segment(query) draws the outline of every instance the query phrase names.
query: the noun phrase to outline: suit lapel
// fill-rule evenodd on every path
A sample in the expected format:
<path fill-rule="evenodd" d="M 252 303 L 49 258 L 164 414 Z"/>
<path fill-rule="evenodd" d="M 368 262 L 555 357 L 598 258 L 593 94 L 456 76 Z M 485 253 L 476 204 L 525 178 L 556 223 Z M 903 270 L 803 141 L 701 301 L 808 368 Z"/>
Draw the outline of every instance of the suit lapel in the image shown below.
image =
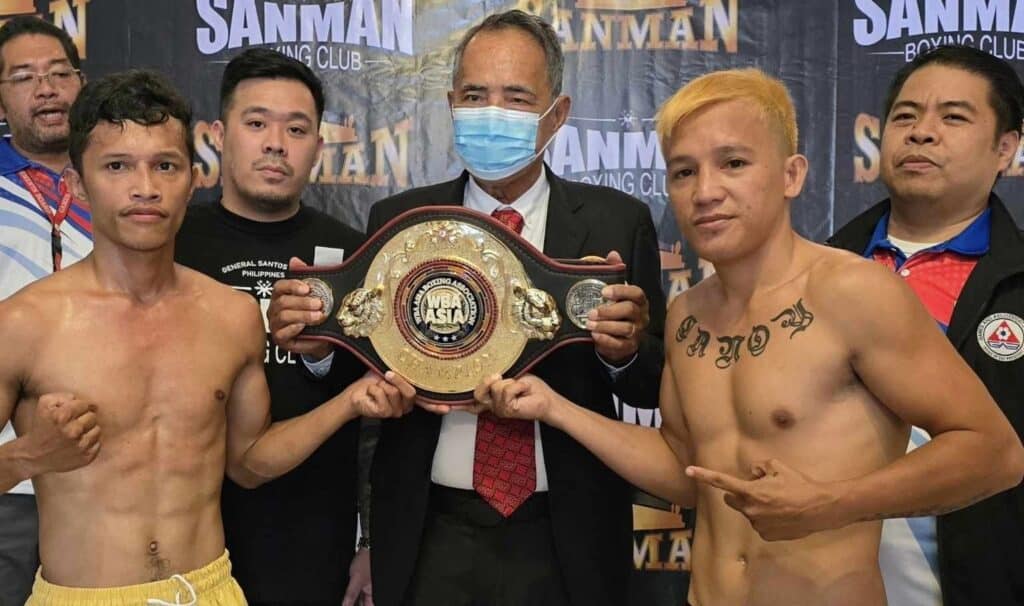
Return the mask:
<path fill-rule="evenodd" d="M 448 182 L 449 188 L 445 195 L 443 202 L 436 202 L 440 204 L 458 206 L 464 206 L 465 189 L 470 176 L 468 172 L 464 170 L 459 177 L 452 181 Z"/>
<path fill-rule="evenodd" d="M 577 213 L 582 205 L 582 201 L 569 195 L 567 183 L 552 173 L 545 164 L 545 169 L 550 188 L 543 252 L 551 258 L 577 258 L 582 256 L 582 247 L 588 232 L 588 227 L 582 223 Z"/>

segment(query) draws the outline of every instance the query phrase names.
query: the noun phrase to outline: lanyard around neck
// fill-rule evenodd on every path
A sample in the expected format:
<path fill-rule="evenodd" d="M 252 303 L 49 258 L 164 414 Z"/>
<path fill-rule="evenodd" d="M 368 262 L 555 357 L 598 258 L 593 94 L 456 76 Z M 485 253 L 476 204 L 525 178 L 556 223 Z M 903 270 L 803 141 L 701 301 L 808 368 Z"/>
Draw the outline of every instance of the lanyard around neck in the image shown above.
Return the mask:
<path fill-rule="evenodd" d="M 53 263 L 53 272 L 61 270 L 62 250 L 62 240 L 60 227 L 69 212 L 72 199 L 71 193 L 65 190 L 58 204 L 56 212 L 50 207 L 29 170 L 23 170 L 18 173 L 21 180 L 35 200 L 37 204 L 51 222 L 51 251 Z"/>

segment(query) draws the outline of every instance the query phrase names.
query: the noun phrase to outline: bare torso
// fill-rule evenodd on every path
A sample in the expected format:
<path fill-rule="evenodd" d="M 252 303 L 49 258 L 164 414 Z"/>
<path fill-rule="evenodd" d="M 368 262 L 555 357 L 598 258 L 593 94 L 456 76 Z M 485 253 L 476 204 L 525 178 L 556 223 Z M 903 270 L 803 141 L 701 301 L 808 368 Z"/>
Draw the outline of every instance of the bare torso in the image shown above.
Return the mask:
<path fill-rule="evenodd" d="M 668 357 L 689 432 L 690 458 L 697 465 L 748 479 L 753 477 L 751 465 L 774 458 L 814 479 L 825 481 L 855 478 L 883 466 L 903 453 L 910 430 L 863 386 L 851 368 L 849 350 L 823 310 L 816 306 L 814 284 L 819 272 L 834 271 L 832 253 L 821 249 L 785 284 L 739 305 L 725 301 L 714 277 L 689 292 L 671 311 L 666 331 L 672 331 Z M 695 606 L 740 605 L 878 605 L 886 603 L 877 558 L 881 522 L 866 522 L 789 541 L 768 542 L 762 539 L 744 516 L 724 503 L 722 491 L 698 482 L 690 602 Z"/>
<path fill-rule="evenodd" d="M 33 286 L 28 296 L 39 326 L 14 417 L 18 430 L 31 424 L 37 398 L 46 393 L 69 392 L 96 405 L 103 447 L 94 462 L 72 472 L 43 474 L 34 478 L 40 513 L 40 552 L 44 579 L 61 586 L 106 587 L 148 582 L 202 567 L 223 553 L 224 543 L 219 501 L 225 468 L 226 404 L 234 382 L 247 359 L 237 317 L 244 315 L 246 298 L 194 272 L 176 266 L 177 288 L 149 305 L 90 286 L 88 274 L 77 265 Z"/>

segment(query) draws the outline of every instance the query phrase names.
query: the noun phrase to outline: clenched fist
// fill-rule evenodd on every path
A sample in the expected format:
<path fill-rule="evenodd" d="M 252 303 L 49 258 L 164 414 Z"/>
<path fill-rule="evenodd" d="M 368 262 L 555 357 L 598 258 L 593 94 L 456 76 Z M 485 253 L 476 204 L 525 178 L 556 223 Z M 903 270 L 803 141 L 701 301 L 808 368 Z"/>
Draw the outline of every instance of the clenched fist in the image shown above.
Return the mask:
<path fill-rule="evenodd" d="M 489 410 L 498 417 L 546 421 L 552 407 L 560 403 L 561 397 L 557 394 L 542 380 L 533 375 L 526 374 L 518 379 L 503 379 L 498 373 L 485 378 L 475 389 L 474 398 L 478 404 L 472 412 Z"/>
<path fill-rule="evenodd" d="M 44 394 L 38 400 L 34 417 L 30 427 L 23 437 L 32 463 L 32 476 L 50 472 L 62 472 L 76 469 L 93 462 L 100 449 L 101 429 L 97 422 L 96 406 L 69 393 Z"/>
<path fill-rule="evenodd" d="M 353 383 L 341 393 L 343 397 L 348 397 L 354 409 L 359 416 L 378 418 L 395 418 L 400 417 L 409 412 L 415 403 L 416 389 L 402 377 L 393 371 L 388 371 L 383 377 L 370 373 Z"/>

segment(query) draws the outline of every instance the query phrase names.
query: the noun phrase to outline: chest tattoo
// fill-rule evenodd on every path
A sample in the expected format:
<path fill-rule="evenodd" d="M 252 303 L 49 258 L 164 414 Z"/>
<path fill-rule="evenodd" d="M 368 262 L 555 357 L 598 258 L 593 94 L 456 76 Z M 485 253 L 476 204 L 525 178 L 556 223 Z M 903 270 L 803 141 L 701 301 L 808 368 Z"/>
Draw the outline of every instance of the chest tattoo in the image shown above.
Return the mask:
<path fill-rule="evenodd" d="M 777 322 L 781 319 L 780 325 L 782 329 L 792 328 L 790 335 L 791 340 L 796 334 L 805 330 L 813 323 L 814 315 L 804 307 L 802 299 L 799 299 L 792 307 L 785 309 L 772 319 L 772 322 Z"/>
<path fill-rule="evenodd" d="M 748 335 L 731 335 L 715 337 L 719 344 L 718 355 L 715 360 L 715 366 L 720 369 L 726 369 L 739 362 L 743 351 L 753 357 L 761 356 L 767 349 L 771 336 L 769 325 L 759 324 L 752 327 Z M 690 342 L 684 350 L 689 357 L 704 357 L 712 336 L 710 332 L 702 328 L 695 316 L 689 315 L 680 322 L 675 334 L 676 343 Z M 808 329 L 814 320 L 814 315 L 805 307 L 802 298 L 791 306 L 783 310 L 771 319 L 770 323 L 778 325 L 778 329 L 788 332 L 791 340 L 795 335 Z"/>

